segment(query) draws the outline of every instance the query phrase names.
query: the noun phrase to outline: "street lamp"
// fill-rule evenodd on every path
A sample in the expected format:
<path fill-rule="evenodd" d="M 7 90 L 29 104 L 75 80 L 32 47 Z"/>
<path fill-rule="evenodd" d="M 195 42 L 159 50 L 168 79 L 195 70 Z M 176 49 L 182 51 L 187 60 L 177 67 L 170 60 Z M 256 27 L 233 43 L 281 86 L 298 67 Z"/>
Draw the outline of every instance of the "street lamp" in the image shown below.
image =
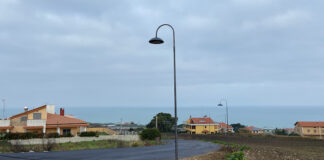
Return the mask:
<path fill-rule="evenodd" d="M 149 40 L 149 43 L 154 44 L 161 44 L 165 42 L 160 38 L 157 37 L 158 32 L 161 27 L 164 26 L 168 26 L 172 29 L 173 33 L 173 61 L 174 79 L 174 106 L 175 124 L 175 160 L 178 160 L 178 150 L 177 133 L 177 119 L 178 121 L 177 114 L 177 103 L 176 80 L 176 60 L 175 43 L 175 32 L 173 27 L 169 24 L 163 24 L 159 26 L 156 31 L 155 37 Z"/>
<path fill-rule="evenodd" d="M 228 130 L 228 109 L 227 100 L 225 99 L 221 99 L 219 104 L 217 105 L 221 107 L 223 106 L 222 101 L 225 101 L 226 109 L 226 120 L 225 118 L 226 122 L 226 127 L 225 136 L 227 134 Z"/>

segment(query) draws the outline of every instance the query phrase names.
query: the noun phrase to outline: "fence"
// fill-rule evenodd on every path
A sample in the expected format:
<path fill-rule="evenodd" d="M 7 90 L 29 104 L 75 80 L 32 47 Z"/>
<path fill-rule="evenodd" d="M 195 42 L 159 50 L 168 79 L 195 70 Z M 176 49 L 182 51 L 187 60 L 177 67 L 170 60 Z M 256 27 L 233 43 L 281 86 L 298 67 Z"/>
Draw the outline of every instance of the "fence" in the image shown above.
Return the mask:
<path fill-rule="evenodd" d="M 98 137 L 71 137 L 53 138 L 43 138 L 45 139 L 39 138 L 23 140 L 9 140 L 10 143 L 14 145 L 28 145 L 39 144 L 58 143 L 77 142 L 90 141 L 96 140 L 94 141 L 103 140 L 112 140 L 131 141 L 136 141 L 140 140 L 139 136 L 137 135 L 102 135 Z"/>

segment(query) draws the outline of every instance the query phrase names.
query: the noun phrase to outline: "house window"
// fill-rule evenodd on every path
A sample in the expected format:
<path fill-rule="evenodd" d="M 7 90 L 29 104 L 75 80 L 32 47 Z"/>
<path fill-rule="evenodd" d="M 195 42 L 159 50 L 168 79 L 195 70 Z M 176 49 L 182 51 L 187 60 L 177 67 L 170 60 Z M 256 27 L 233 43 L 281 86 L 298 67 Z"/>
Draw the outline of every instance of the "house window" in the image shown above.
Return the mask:
<path fill-rule="evenodd" d="M 192 132 L 192 134 L 195 134 L 195 132 Z"/>
<path fill-rule="evenodd" d="M 192 129 L 196 129 L 196 127 L 194 126 L 192 126 Z"/>
<path fill-rule="evenodd" d="M 41 119 L 41 113 L 33 113 L 33 119 L 38 120 L 36 119 Z"/>
<path fill-rule="evenodd" d="M 307 132 L 310 133 L 310 129 L 307 129 Z"/>
<path fill-rule="evenodd" d="M 27 116 L 23 116 L 22 118 L 21 116 L 21 122 L 27 121 Z"/>
<path fill-rule="evenodd" d="M 318 130 L 314 129 L 314 133 L 318 132 L 316 131 Z"/>
<path fill-rule="evenodd" d="M 63 135 L 66 135 L 71 134 L 71 129 L 63 129 Z"/>
<path fill-rule="evenodd" d="M 207 126 L 203 126 L 206 128 L 207 128 Z"/>

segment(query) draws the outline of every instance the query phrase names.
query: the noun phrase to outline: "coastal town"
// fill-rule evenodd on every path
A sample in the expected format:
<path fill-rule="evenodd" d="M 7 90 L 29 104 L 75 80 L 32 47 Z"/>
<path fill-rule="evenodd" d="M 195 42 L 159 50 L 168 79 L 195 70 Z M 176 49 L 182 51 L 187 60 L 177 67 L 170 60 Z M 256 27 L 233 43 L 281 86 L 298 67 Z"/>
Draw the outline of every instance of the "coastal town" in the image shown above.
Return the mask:
<path fill-rule="evenodd" d="M 70 114 L 65 114 L 65 109 L 60 107 L 59 113 L 55 113 L 55 105 L 44 105 L 28 111 L 28 107 L 24 107 L 24 112 L 13 115 L 9 118 L 0 120 L 0 133 L 24 133 L 28 132 L 45 134 L 56 133 L 60 135 L 67 135 L 76 136 L 83 132 L 102 132 L 111 135 L 118 135 L 137 134 L 146 127 L 142 124 L 135 124 L 134 122 L 114 123 L 90 123 L 74 117 Z M 244 126 L 242 125 L 238 127 L 235 124 L 229 125 L 223 122 L 216 122 L 210 117 L 204 116 L 202 117 L 190 117 L 182 124 L 178 128 L 179 133 L 192 134 L 230 134 L 239 133 L 262 134 L 268 134 L 272 135 L 276 134 L 283 135 L 292 135 L 322 139 L 324 134 L 324 122 L 316 121 L 299 121 L 294 124 L 294 128 L 260 128 L 253 126 Z"/>

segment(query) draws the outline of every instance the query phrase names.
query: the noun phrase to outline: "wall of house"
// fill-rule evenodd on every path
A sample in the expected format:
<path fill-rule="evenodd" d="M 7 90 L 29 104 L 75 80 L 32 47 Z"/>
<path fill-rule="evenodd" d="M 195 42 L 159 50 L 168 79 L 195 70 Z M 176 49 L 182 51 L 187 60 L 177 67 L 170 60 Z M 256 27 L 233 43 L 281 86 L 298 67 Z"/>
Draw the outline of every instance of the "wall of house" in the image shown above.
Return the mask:
<path fill-rule="evenodd" d="M 29 113 L 27 119 L 29 120 L 33 120 L 34 118 L 33 117 L 33 113 L 41 113 L 41 119 L 44 119 L 42 120 L 47 119 L 47 115 L 46 108 L 33 112 Z"/>
<path fill-rule="evenodd" d="M 71 132 L 70 133 L 74 136 L 76 136 L 79 131 L 80 133 L 80 127 L 76 127 L 72 128 L 60 128 L 60 135 L 64 134 L 63 133 L 63 129 L 71 129 Z"/>
<path fill-rule="evenodd" d="M 57 133 L 57 129 L 55 128 L 47 128 L 46 130 L 46 134 L 53 133 Z"/>
<path fill-rule="evenodd" d="M 10 132 L 17 133 L 21 133 L 25 132 L 25 129 L 23 127 L 27 125 L 27 121 L 21 121 L 21 117 L 26 115 L 21 115 L 23 116 L 17 117 L 15 118 L 10 121 L 10 125 L 14 127 Z"/>
<path fill-rule="evenodd" d="M 207 134 L 214 134 L 218 132 L 218 126 L 216 125 L 196 125 L 194 130 L 193 128 L 192 130 L 192 127 L 194 127 L 189 125 L 185 127 L 186 130 L 192 133 L 193 132 L 195 132 L 195 134 L 206 134 L 202 131 L 206 130 L 210 132 L 206 133 Z"/>
<path fill-rule="evenodd" d="M 306 135 L 313 136 L 317 136 L 324 135 L 324 127 L 319 127 L 321 128 L 317 127 L 297 127 L 298 132 L 299 131 L 298 133 L 303 136 L 308 136 Z"/>

